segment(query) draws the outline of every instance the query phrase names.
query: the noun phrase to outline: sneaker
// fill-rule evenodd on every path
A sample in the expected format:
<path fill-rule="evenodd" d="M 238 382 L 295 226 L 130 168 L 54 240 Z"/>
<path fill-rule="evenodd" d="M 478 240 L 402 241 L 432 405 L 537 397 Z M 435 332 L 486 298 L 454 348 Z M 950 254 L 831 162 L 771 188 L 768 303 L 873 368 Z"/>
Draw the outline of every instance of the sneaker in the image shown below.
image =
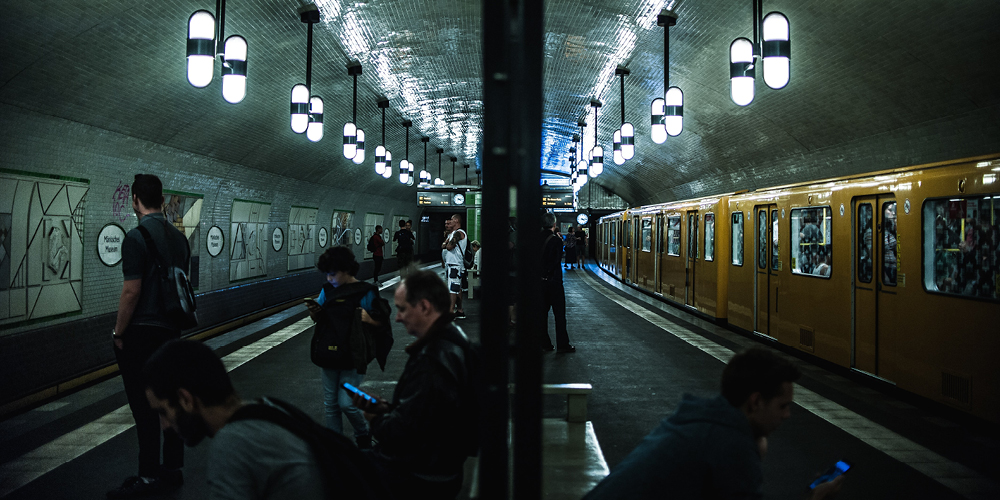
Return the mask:
<path fill-rule="evenodd" d="M 458 319 L 466 319 L 466 315 L 464 311 L 459 311 L 455 313 L 455 318 Z"/>
<path fill-rule="evenodd" d="M 130 476 L 124 481 L 120 487 L 107 492 L 107 498 L 111 500 L 136 498 L 159 494 L 165 492 L 163 485 L 159 479 L 136 476 Z"/>
<path fill-rule="evenodd" d="M 576 350 L 575 346 L 571 345 L 566 345 L 568 346 L 560 347 L 557 349 L 557 353 L 572 353 L 576 352 Z"/>

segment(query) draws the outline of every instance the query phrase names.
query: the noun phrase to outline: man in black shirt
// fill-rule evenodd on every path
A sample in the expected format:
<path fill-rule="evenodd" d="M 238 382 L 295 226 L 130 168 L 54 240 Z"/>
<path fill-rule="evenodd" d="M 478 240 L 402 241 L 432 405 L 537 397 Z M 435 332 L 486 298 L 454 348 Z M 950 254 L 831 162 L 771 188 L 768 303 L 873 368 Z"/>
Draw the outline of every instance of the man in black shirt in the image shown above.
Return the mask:
<path fill-rule="evenodd" d="M 400 219 L 399 224 L 400 229 L 393 235 L 393 241 L 397 241 L 397 264 L 402 274 L 413 259 L 414 243 L 415 238 L 406 221 Z"/>
<path fill-rule="evenodd" d="M 570 344 L 567 330 L 565 293 L 563 285 L 562 254 L 563 241 L 556 235 L 556 218 L 554 214 L 546 212 L 542 216 L 542 228 L 541 232 L 542 250 L 542 270 L 543 298 L 546 315 L 551 307 L 555 316 L 556 328 L 556 347 L 558 353 L 571 353 L 576 351 L 575 347 Z M 545 322 L 544 336 L 541 340 L 543 350 L 550 351 L 554 349 L 547 328 L 547 318 Z"/>
<path fill-rule="evenodd" d="M 182 484 L 183 442 L 173 430 L 163 430 L 163 464 L 160 463 L 160 424 L 158 414 L 150 407 L 141 378 L 141 371 L 145 363 L 160 346 L 169 340 L 179 338 L 181 330 L 163 311 L 159 276 L 154 259 L 141 232 L 136 228 L 128 232 L 122 247 L 124 280 L 116 323 L 113 333 L 114 349 L 129 405 L 135 420 L 139 443 L 139 462 L 138 475 L 127 478 L 119 488 L 109 491 L 107 496 L 111 499 L 130 498 L 167 492 L 178 488 Z M 132 187 L 132 203 L 140 225 L 147 230 L 164 263 L 190 271 L 190 251 L 186 237 L 166 220 L 162 212 L 163 201 L 162 183 L 155 175 L 137 174 Z"/>

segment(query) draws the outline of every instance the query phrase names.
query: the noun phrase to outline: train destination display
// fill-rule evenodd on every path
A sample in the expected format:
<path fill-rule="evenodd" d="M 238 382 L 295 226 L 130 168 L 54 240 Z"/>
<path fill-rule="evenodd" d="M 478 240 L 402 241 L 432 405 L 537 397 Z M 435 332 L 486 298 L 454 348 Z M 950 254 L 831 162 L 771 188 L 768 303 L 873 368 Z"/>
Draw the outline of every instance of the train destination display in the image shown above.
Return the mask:
<path fill-rule="evenodd" d="M 425 191 L 417 193 L 417 198 L 418 206 L 454 206 L 453 193 L 448 191 Z"/>
<path fill-rule="evenodd" d="M 542 188 L 542 207 L 547 208 L 574 208 L 574 194 L 572 190 L 555 190 Z"/>

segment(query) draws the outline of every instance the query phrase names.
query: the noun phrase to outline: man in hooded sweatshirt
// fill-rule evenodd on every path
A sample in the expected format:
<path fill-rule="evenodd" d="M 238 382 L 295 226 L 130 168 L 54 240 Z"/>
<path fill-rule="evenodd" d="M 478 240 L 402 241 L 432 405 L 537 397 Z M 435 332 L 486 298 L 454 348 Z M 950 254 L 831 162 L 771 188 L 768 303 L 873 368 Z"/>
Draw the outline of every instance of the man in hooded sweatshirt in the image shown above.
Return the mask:
<path fill-rule="evenodd" d="M 760 499 L 762 495 L 762 459 L 766 449 L 766 437 L 790 416 L 789 407 L 793 398 L 793 382 L 802 375 L 794 365 L 765 349 L 752 348 L 733 357 L 723 371 L 720 395 L 712 399 L 701 399 L 686 393 L 674 414 L 665 419 L 603 480 L 584 499 L 599 500 L 609 498 Z M 821 484 L 812 491 L 810 499 L 828 498 L 840 490 L 843 475 Z"/>

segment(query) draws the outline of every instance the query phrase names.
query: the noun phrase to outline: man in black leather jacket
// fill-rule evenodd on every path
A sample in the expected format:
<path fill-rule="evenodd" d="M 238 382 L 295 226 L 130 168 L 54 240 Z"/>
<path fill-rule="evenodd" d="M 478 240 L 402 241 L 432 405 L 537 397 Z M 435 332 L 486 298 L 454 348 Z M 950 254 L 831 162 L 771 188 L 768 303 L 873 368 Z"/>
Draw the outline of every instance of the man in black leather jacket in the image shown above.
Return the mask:
<path fill-rule="evenodd" d="M 476 431 L 478 410 L 475 389 L 476 363 L 470 342 L 462 330 L 453 324 L 448 289 L 435 273 L 427 271 L 411 271 L 395 293 L 396 318 L 416 340 L 405 349 L 409 356 L 390 403 L 383 400 L 371 404 L 356 396 L 353 402 L 366 412 L 376 444 L 371 456 L 381 468 L 397 498 L 455 498 L 461 488 L 464 462 L 467 456 L 475 454 Z"/>

